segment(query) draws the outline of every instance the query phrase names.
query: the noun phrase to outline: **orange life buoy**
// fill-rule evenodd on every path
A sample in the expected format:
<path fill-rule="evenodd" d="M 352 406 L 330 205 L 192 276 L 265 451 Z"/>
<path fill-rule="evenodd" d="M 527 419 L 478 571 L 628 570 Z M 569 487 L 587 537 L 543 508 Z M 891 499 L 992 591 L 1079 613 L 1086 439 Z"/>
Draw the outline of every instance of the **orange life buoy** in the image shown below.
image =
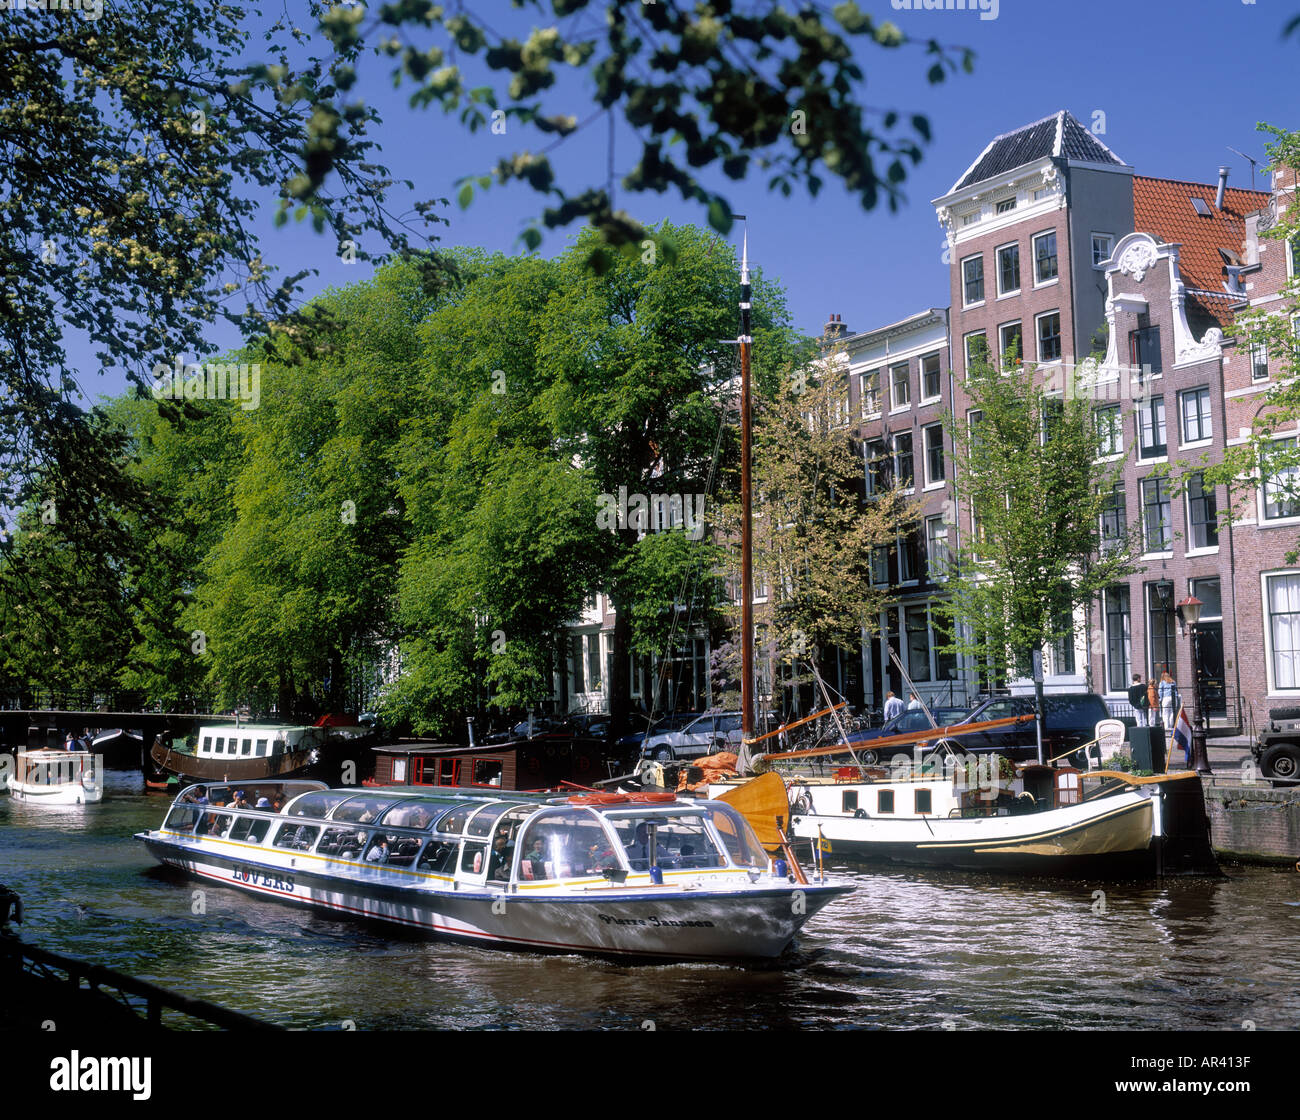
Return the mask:
<path fill-rule="evenodd" d="M 631 802 L 645 803 L 657 803 L 672 802 L 676 800 L 676 793 L 672 791 L 666 792 L 643 792 L 626 795 Z"/>
<path fill-rule="evenodd" d="M 590 793 L 568 797 L 569 804 L 589 806 L 621 804 L 631 801 L 629 795 L 618 793 Z"/>

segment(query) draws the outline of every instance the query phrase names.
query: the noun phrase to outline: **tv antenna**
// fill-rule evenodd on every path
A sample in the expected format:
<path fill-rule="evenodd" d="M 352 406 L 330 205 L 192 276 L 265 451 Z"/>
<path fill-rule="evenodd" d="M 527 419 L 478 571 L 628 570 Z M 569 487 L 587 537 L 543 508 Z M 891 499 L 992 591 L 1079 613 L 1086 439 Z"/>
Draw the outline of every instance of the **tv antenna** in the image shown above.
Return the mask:
<path fill-rule="evenodd" d="M 1251 189 L 1255 190 L 1255 172 L 1257 161 L 1253 158 L 1234 148 L 1227 146 L 1228 150 L 1248 161 L 1251 167 Z"/>

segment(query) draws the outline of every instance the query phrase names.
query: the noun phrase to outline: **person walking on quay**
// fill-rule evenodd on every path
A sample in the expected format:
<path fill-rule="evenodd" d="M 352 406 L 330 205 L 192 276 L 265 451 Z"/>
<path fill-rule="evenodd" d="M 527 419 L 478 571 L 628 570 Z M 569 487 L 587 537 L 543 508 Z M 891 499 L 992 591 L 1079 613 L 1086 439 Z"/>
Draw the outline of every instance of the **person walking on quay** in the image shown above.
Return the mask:
<path fill-rule="evenodd" d="M 1149 714 L 1148 725 L 1153 727 L 1160 725 L 1159 699 L 1157 681 L 1152 677 L 1146 683 Z"/>
<path fill-rule="evenodd" d="M 1178 705 L 1178 689 L 1176 683 L 1169 672 L 1166 670 L 1161 672 L 1161 678 L 1158 687 L 1161 714 L 1166 734 L 1172 734 Z"/>
<path fill-rule="evenodd" d="M 886 692 L 886 697 L 883 708 L 883 721 L 887 722 L 899 715 L 903 712 L 904 708 L 902 700 L 891 690 Z"/>
<path fill-rule="evenodd" d="M 916 710 L 922 708 L 922 703 L 915 692 L 909 692 L 909 701 L 907 705 L 907 710 Z"/>
<path fill-rule="evenodd" d="M 1133 682 L 1128 691 L 1129 702 L 1135 713 L 1137 726 L 1142 727 L 1147 726 L 1149 717 L 1148 710 L 1147 686 L 1142 680 L 1141 674 L 1135 672 L 1132 678 Z"/>

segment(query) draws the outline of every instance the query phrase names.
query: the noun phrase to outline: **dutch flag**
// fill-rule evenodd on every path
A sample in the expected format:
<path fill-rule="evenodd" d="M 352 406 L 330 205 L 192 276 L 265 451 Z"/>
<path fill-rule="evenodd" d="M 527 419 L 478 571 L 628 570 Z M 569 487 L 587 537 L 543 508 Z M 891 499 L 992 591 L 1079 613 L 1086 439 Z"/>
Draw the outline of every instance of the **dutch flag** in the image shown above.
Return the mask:
<path fill-rule="evenodd" d="M 1173 731 L 1173 740 L 1176 745 L 1181 745 L 1184 751 L 1186 762 L 1190 766 L 1192 759 L 1192 728 L 1184 709 L 1180 704 Z"/>

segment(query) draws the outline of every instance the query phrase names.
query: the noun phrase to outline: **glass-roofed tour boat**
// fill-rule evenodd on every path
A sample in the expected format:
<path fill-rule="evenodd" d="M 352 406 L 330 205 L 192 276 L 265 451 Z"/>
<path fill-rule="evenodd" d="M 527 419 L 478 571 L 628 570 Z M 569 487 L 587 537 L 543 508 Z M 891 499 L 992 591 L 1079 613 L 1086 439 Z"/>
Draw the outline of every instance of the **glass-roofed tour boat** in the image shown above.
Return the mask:
<path fill-rule="evenodd" d="M 304 780 L 190 786 L 175 799 L 160 829 L 136 834 L 161 863 L 256 894 L 399 924 L 445 937 L 513 948 L 657 959 L 734 959 L 778 957 L 810 916 L 850 886 L 797 880 L 783 860 L 769 858 L 744 816 L 727 803 L 664 794 L 528 794 L 439 790 L 330 788 Z"/>

